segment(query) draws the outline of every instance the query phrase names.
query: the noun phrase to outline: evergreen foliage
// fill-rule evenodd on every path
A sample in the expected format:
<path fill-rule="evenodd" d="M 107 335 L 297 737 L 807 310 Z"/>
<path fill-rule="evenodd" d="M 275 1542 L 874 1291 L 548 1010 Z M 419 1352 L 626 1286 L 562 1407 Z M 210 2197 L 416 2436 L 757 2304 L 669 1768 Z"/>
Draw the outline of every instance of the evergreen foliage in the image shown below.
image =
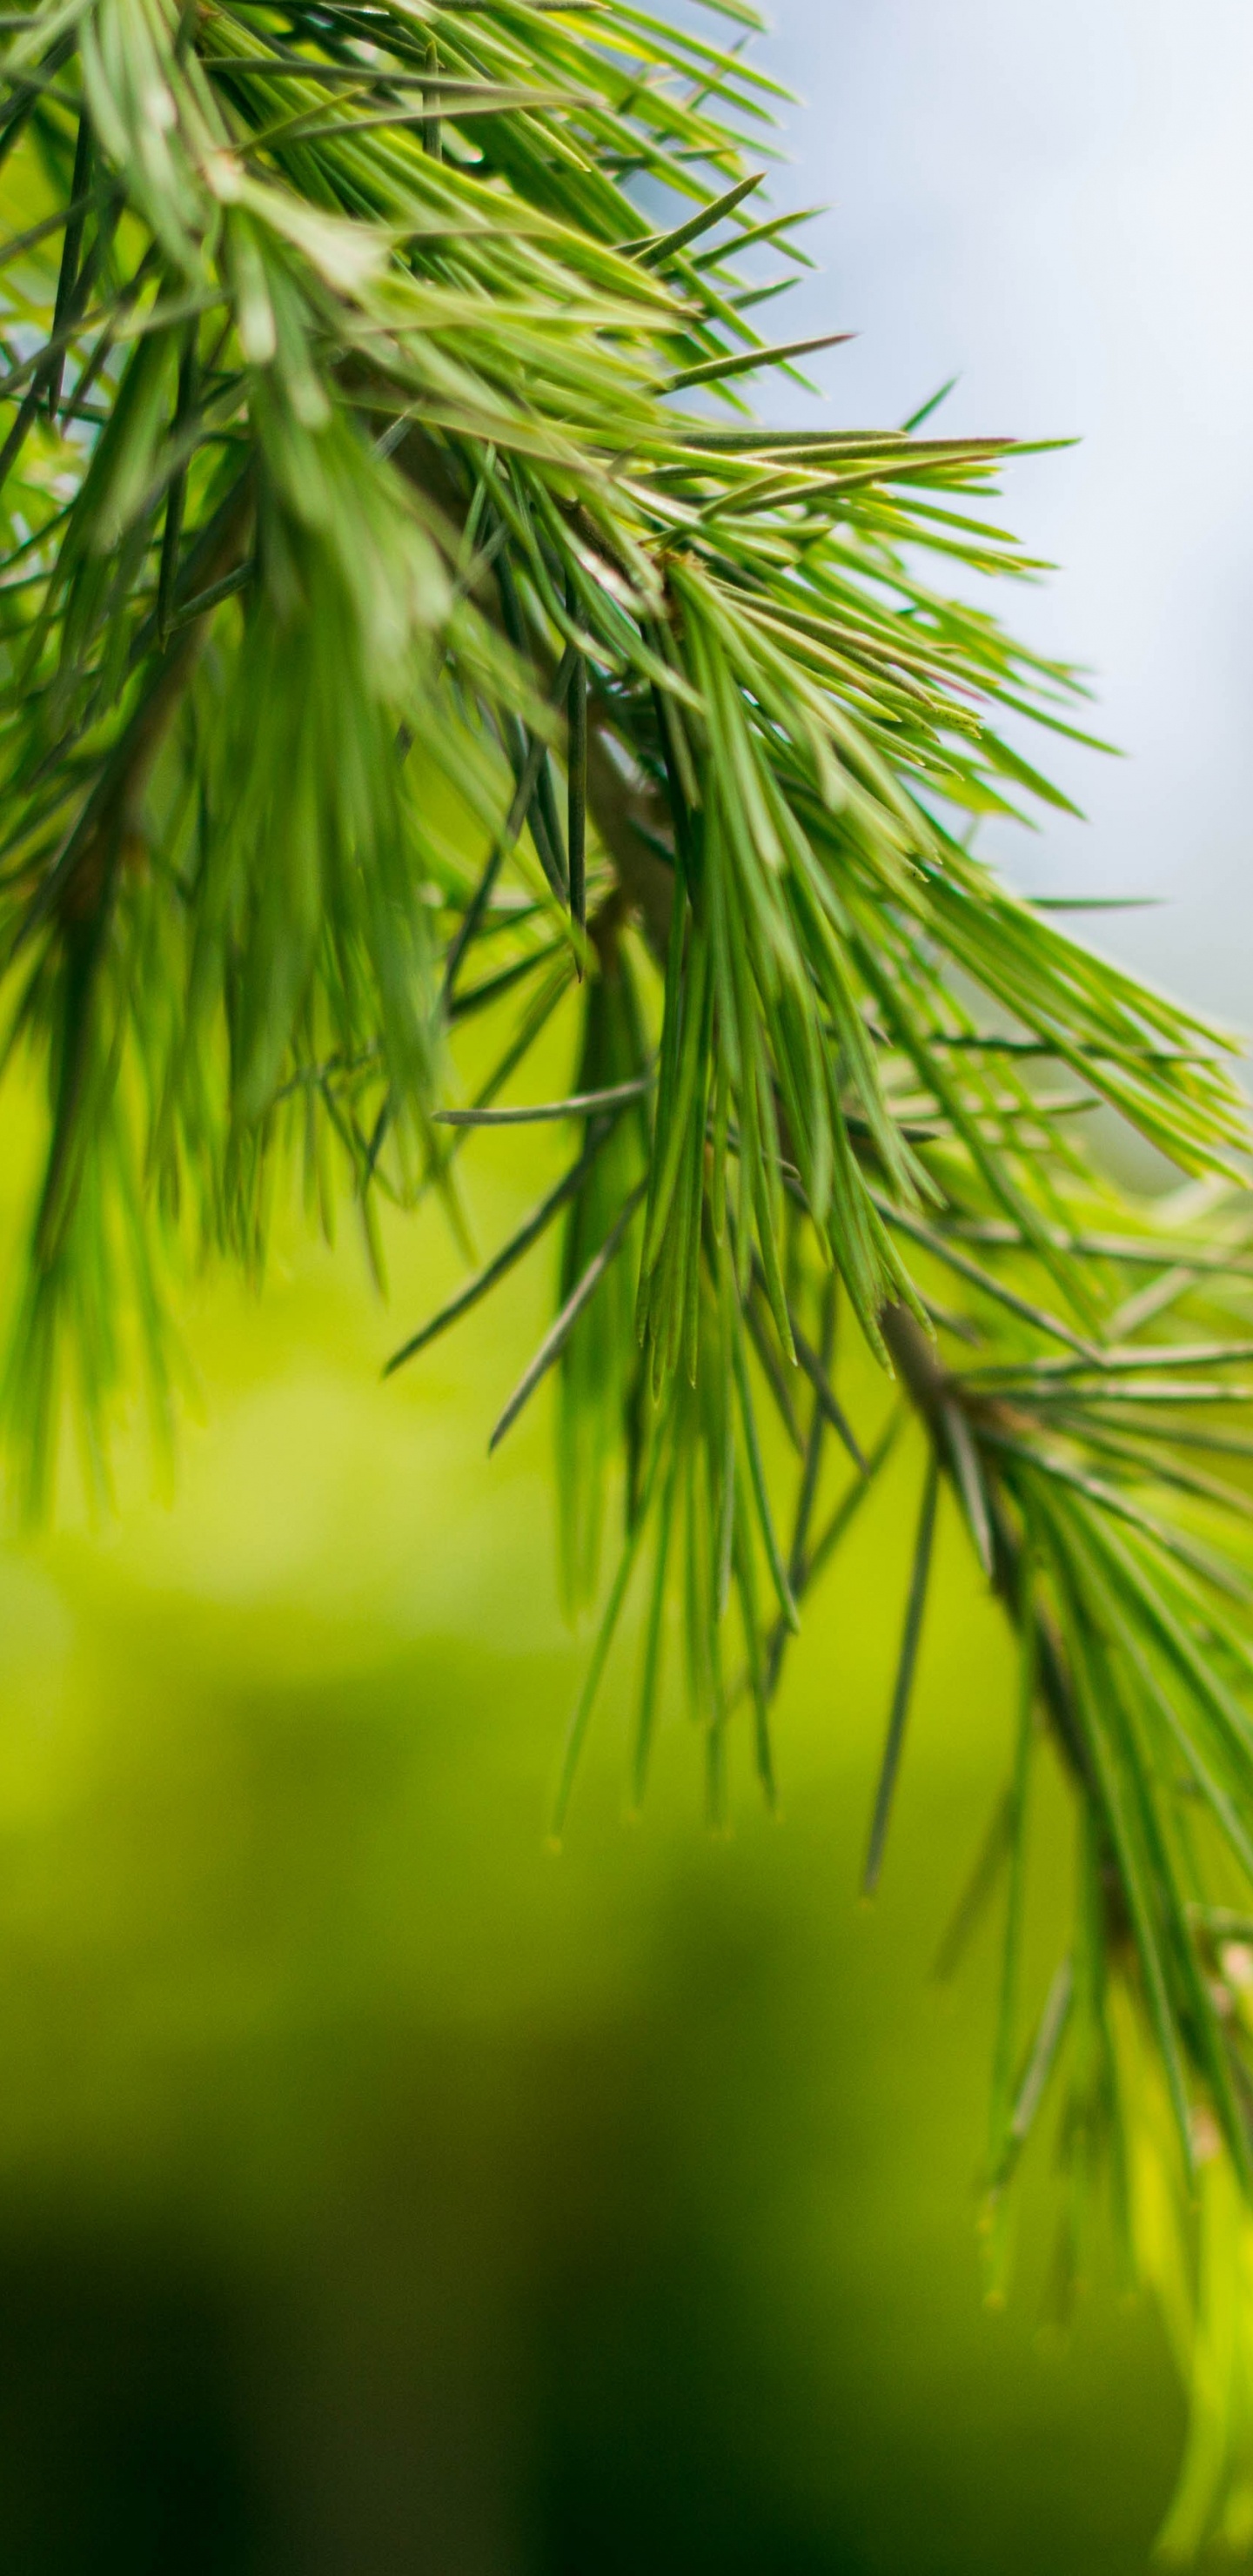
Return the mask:
<path fill-rule="evenodd" d="M 0 941 L 10 1093 L 37 1077 L 44 1125 L 4 1387 L 10 1446 L 29 1503 L 41 1503 L 67 1399 L 103 1479 L 109 1402 L 138 1366 L 167 1418 L 178 1280 L 206 1253 L 261 1271 L 270 1212 L 294 1167 L 321 1222 L 349 1194 L 378 1263 L 378 1206 L 439 1191 L 457 1227 L 459 1153 L 478 1124 L 558 1117 L 573 1140 L 559 1185 L 389 1365 L 409 1364 L 540 1240 L 561 1244 L 555 1320 L 492 1437 L 556 1371 L 562 1560 L 572 1602 L 609 1588 L 561 1772 L 558 1825 L 630 1584 L 646 1605 L 632 1792 L 643 1795 L 673 1595 L 716 1822 L 741 1735 L 773 1801 L 772 1707 L 798 1617 L 898 1437 L 918 1453 L 920 1514 L 865 1876 L 883 1868 L 939 1512 L 955 1512 L 1021 1647 L 1010 1777 L 951 1946 L 994 1895 L 1006 1920 L 986 2191 L 993 2284 L 1000 2276 L 1006 2188 L 1043 2100 L 1058 2091 L 1075 2273 L 1095 2191 L 1109 2189 L 1129 2267 L 1156 2284 L 1195 2392 L 1191 2446 L 1166 2545 L 1253 2533 L 1253 2334 L 1232 2283 L 1250 2271 L 1253 1696 L 1248 1545 L 1253 1235 L 1239 1167 L 1247 1126 L 1223 1037 L 1090 953 L 974 854 L 977 819 L 1064 802 L 1019 748 L 1024 720 L 1085 739 L 1076 677 L 1013 643 L 966 578 L 1032 570 L 984 509 L 1006 446 L 906 430 L 762 428 L 746 394 L 821 343 L 767 343 L 758 325 L 803 258 L 795 219 L 761 210 L 773 88 L 744 54 L 752 9 L 720 0 L 740 35 L 719 43 L 618 0 L 50 0 L 5 15 L 3 317 Z M 1021 1995 L 1018 1956 L 1034 1770 L 1045 1757 L 1070 1783 L 1077 1833 L 1073 1942 L 1044 1998 Z M 1075 1114 L 1102 1102 L 1169 1158 L 1189 1184 L 1165 1201 L 1119 1194 Z M 557 1016 L 573 1035 L 571 1095 L 524 1110 L 499 1097 Z M 495 1068 L 470 1107 L 445 1107 L 448 1033 L 475 1014 L 500 1030 Z M 858 1421 L 835 1353 L 859 1335 L 883 1366 L 879 1411 Z"/>

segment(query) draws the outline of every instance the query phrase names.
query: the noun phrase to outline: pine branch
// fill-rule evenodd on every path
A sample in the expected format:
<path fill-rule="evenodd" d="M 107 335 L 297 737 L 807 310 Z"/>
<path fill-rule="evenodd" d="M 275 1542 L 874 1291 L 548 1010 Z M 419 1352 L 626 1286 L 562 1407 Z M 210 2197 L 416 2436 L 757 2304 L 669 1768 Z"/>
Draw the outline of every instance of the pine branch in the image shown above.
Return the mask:
<path fill-rule="evenodd" d="M 622 1541 L 560 1778 L 563 1816 L 637 1566 L 649 1569 L 632 1788 L 639 1799 L 666 1702 L 668 1609 L 681 1612 L 685 1691 L 704 1722 L 711 1816 L 725 1816 L 741 1751 L 774 1800 L 774 1717 L 796 1619 L 876 1495 L 899 1434 L 922 1462 L 924 1505 L 869 1861 L 878 1877 L 891 1807 L 908 1796 L 907 1708 L 928 1683 L 924 1605 L 936 1526 L 954 1513 L 1023 1657 L 1012 1783 L 978 1896 L 1009 1872 L 988 2183 L 998 2250 L 1010 2171 L 1057 2088 L 1074 2194 L 1151 2137 L 1185 2234 L 1201 2114 L 1236 2194 L 1248 2188 L 1253 2073 L 1223 1926 L 1253 1920 L 1253 1714 L 1250 1695 L 1247 1123 L 1226 1037 L 1093 956 L 1047 908 L 1014 898 L 972 846 L 977 821 L 1066 803 L 1021 750 L 1023 720 L 1087 741 L 1079 681 L 967 603 L 971 581 L 1033 570 L 987 509 L 1014 446 L 907 430 L 769 429 L 743 400 L 821 342 L 758 336 L 758 250 L 804 258 L 761 194 L 772 87 L 740 51 L 622 9 L 289 7 L 278 34 L 244 6 L 49 0 L 7 21 L 0 154 L 39 214 L 0 247 L 11 317 L 0 427 L 0 968 L 10 997 L 5 1076 L 34 1068 L 48 1104 L 44 1159 L 14 1286 L 3 1420 L 28 1498 L 42 1501 L 67 1401 L 105 1454 L 108 1408 L 142 1356 L 162 1422 L 182 1281 L 208 1255 L 260 1270 L 275 1196 L 299 1169 L 324 1213 L 347 1191 L 380 1268 L 379 1214 L 438 1190 L 456 1228 L 458 1152 L 481 1124 L 567 1123 L 580 1132 L 561 1178 L 504 1248 L 396 1354 L 395 1366 L 502 1284 L 536 1245 L 559 1242 L 553 1323 L 496 1427 L 553 1381 L 563 1568 L 572 1601 L 594 1594 L 612 1518 Z M 1075 1806 L 1080 1855 L 1074 1940 L 1048 1997 L 1020 1996 L 1018 1943 L 1032 1844 L 1022 1768 L 1038 1722 Z M 1086 1153 L 1073 1112 L 1103 1101 L 1202 1186 L 1165 1213 L 1122 1196 Z M 1235 2415 L 1194 2461 L 1171 2539 L 1231 2527 L 1245 2473 Z M 448 1108 L 462 1022 L 497 1027 L 494 1067 L 470 1109 Z M 554 1028 L 573 1066 L 559 1101 L 507 1096 Z"/>

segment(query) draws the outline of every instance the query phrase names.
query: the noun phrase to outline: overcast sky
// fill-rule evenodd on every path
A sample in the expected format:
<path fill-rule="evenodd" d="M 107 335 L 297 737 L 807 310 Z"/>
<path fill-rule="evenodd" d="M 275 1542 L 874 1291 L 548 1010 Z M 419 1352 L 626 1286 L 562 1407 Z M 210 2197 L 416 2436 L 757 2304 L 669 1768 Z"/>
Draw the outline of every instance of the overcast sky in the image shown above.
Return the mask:
<path fill-rule="evenodd" d="M 1016 881 L 1037 892 L 1140 892 L 1168 898 L 1161 908 L 1089 925 L 1099 941 L 1173 989 L 1253 1032 L 1253 224 L 1253 0 L 775 0 L 776 32 L 758 57 L 804 95 L 787 124 L 792 165 L 775 184 L 776 198 L 832 208 L 804 237 L 823 267 L 789 302 L 786 332 L 855 327 L 858 341 L 818 362 L 831 416 L 852 426 L 897 422 L 955 371 L 961 379 L 936 428 L 1082 439 L 1069 453 L 1022 461 L 1009 476 L 1006 522 L 1062 569 L 1044 593 L 1004 589 L 1000 604 L 1033 639 L 1093 667 L 1100 693 L 1098 723 L 1129 755 L 1117 763 L 1081 753 L 1065 777 L 1090 818 L 1084 827 L 1051 821 L 1033 843 L 1018 834 L 1010 862 Z"/>

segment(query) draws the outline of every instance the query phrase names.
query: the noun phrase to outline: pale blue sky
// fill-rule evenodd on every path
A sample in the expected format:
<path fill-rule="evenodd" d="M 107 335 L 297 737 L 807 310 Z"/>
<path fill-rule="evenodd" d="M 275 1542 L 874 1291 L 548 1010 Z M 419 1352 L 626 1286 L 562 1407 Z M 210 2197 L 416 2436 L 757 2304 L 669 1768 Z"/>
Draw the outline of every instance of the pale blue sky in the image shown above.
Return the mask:
<path fill-rule="evenodd" d="M 955 370 L 962 378 L 942 417 L 951 430 L 1080 435 L 1078 450 L 1020 463 L 1010 475 L 1007 523 L 1063 569 L 1043 594 L 1003 593 L 1003 606 L 1032 637 L 1094 667 L 1101 695 L 1097 726 L 1125 746 L 1127 760 L 1067 759 L 1066 780 L 1089 814 L 1087 827 L 1050 822 L 1040 840 L 1005 850 L 1018 882 L 1040 891 L 1146 892 L 1170 898 L 1163 908 L 1090 925 L 1103 946 L 1253 1032 L 1253 718 L 1253 0 L 775 0 L 776 31 L 758 58 L 803 92 L 805 106 L 788 117 L 792 165 L 774 184 L 776 198 L 831 205 L 806 237 L 823 270 L 780 309 L 780 332 L 855 327 L 860 339 L 818 363 L 840 422 L 897 421 Z"/>

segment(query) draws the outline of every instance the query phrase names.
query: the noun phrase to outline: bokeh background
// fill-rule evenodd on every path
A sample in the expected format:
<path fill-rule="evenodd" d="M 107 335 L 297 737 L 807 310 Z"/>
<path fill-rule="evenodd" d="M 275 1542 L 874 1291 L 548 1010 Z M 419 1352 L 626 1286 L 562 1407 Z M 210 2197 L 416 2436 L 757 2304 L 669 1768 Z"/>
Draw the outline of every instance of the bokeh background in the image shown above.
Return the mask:
<path fill-rule="evenodd" d="M 975 2227 L 995 1959 L 990 1925 L 947 1987 L 931 1966 L 1005 1771 L 1007 1653 L 953 1528 L 945 1526 L 894 1837 L 876 1908 L 856 1905 L 856 1875 L 898 1628 L 919 1463 L 906 1447 L 885 1477 L 796 1653 L 779 1711 L 783 1821 L 759 1813 L 744 1766 L 728 1840 L 703 1831 L 698 1745 L 673 1698 L 644 1823 L 626 1826 L 624 1754 L 638 1638 L 627 1622 L 560 1857 L 544 1848 L 544 1810 L 586 1642 L 563 1627 L 553 1582 L 549 1420 L 538 1402 L 489 1467 L 485 1432 L 545 1323 L 545 1267 L 384 1389 L 378 1362 L 459 1271 L 435 1214 L 393 1234 L 390 1312 L 368 1290 L 356 1242 L 314 1249 L 292 1228 L 259 1304 L 210 1281 L 187 1322 L 203 1390 L 172 1504 L 150 1494 L 141 1438 L 121 1452 L 117 1515 L 93 1529 L 67 1495 L 55 1530 L 0 1555 L 0 2552 L 4 2576 L 426 2576 L 1005 2576 L 1141 2569 L 1170 2488 L 1182 2411 L 1153 2315 L 1126 2305 L 1098 2241 L 1085 2300 L 1063 2321 L 1049 2295 L 1055 2200 L 1045 2141 L 1027 2173 L 1009 2304 L 984 2308 Z M 1247 1025 L 1250 316 L 1252 18 L 1243 0 L 783 0 L 765 59 L 804 94 L 779 195 L 828 202 L 795 326 L 862 331 L 821 373 L 836 419 L 899 420 L 956 370 L 951 426 L 1084 439 L 1014 470 L 1009 517 L 1065 576 L 1007 603 L 1033 634 L 1097 667 L 1103 722 L 1131 756 L 1071 774 L 1093 819 L 1003 850 L 1018 882 L 1043 892 L 1151 892 L 1162 907 L 1094 925 L 1123 956 Z M 476 1148 L 470 1201 L 485 1246 L 535 1197 L 560 1138 Z M 1030 1975 L 1046 1985 L 1068 1899 L 1068 1821 L 1060 1799 L 1046 1814 L 1031 1896 Z M 568 1079 L 568 1032 L 533 1071 L 544 1091 Z"/>

